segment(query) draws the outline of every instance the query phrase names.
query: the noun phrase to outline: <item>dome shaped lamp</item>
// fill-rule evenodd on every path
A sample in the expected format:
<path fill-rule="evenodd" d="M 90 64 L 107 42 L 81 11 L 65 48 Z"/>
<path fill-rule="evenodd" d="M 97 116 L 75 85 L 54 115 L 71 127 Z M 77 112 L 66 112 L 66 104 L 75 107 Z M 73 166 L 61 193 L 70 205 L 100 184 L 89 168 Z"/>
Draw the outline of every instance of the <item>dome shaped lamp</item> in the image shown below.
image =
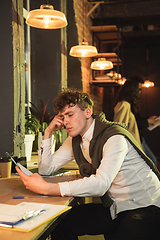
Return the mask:
<path fill-rule="evenodd" d="M 99 58 L 98 61 L 96 61 L 92 62 L 91 67 L 91 69 L 96 70 L 108 70 L 113 68 L 113 65 L 111 61 L 108 61 L 104 58 Z"/>
<path fill-rule="evenodd" d="M 98 52 L 97 51 L 96 47 L 94 46 L 89 45 L 87 42 L 81 42 L 83 43 L 78 44 L 80 45 L 74 46 L 70 49 L 69 55 L 75 57 L 92 57 L 96 55 L 97 55 Z"/>
<path fill-rule="evenodd" d="M 59 11 L 55 10 L 54 9 L 52 5 L 46 4 L 44 4 L 40 6 L 40 9 L 38 9 L 30 11 L 28 15 L 26 20 L 26 24 L 32 27 L 44 29 L 57 29 L 62 28 L 68 25 L 65 14 Z"/>

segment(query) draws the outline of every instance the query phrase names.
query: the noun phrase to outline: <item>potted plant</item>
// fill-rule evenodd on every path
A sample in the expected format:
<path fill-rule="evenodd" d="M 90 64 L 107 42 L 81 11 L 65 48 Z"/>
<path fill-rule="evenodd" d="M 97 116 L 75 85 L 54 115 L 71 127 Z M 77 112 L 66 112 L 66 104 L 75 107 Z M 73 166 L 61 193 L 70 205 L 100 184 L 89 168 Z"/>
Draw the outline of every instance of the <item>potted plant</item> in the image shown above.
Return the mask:
<path fill-rule="evenodd" d="M 45 130 L 48 126 L 54 117 L 53 113 L 51 116 L 49 112 L 47 112 L 47 108 L 49 100 L 48 101 L 45 105 L 41 99 L 40 100 L 40 105 L 41 107 L 39 108 L 34 104 L 31 102 L 31 105 L 30 110 L 33 116 L 35 116 L 39 121 L 41 125 L 41 127 L 38 133 L 37 138 L 37 142 L 36 140 L 35 145 L 38 145 L 34 148 L 39 149 L 41 143 L 42 137 L 44 134 Z M 59 130 L 53 132 L 52 141 L 52 154 L 55 150 L 56 144 L 62 145 L 62 129 Z"/>
<path fill-rule="evenodd" d="M 34 104 L 31 102 L 30 101 L 31 105 L 30 110 L 32 115 L 36 117 L 39 121 L 39 122 L 41 125 L 40 131 L 42 132 L 42 135 L 44 135 L 44 132 L 50 122 L 53 117 L 53 115 L 50 115 L 48 111 L 47 113 L 47 108 L 49 100 L 45 105 L 41 99 L 40 100 L 40 108 L 39 108 Z"/>
<path fill-rule="evenodd" d="M 41 127 L 41 125 L 38 119 L 32 114 L 25 114 L 25 134 L 29 134 L 36 135 L 39 131 L 39 130 Z"/>
<path fill-rule="evenodd" d="M 33 145 L 33 142 L 35 138 L 35 135 L 37 135 L 41 126 L 38 119 L 33 115 L 31 114 L 25 114 L 25 137 L 24 141 L 25 145 L 25 153 L 27 160 L 27 162 L 29 162 L 31 158 L 32 149 Z"/>

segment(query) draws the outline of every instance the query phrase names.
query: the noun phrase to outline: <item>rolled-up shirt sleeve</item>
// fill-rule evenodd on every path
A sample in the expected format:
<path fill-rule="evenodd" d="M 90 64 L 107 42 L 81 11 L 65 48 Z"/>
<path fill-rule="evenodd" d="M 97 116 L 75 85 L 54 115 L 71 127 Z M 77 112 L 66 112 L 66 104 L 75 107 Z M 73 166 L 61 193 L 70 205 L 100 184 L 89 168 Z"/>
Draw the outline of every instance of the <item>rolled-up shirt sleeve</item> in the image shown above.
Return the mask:
<path fill-rule="evenodd" d="M 86 177 L 74 181 L 66 182 L 59 183 L 61 194 L 63 196 L 77 196 L 82 197 L 93 196 L 91 197 L 101 196 L 110 188 L 112 183 L 114 179 L 118 173 L 122 165 L 128 150 L 128 147 L 127 142 L 124 136 L 120 135 L 116 135 L 112 137 L 105 143 L 105 144 L 103 148 L 103 156 L 99 167 L 96 172 L 96 174 L 92 174 L 90 177 Z"/>
<path fill-rule="evenodd" d="M 59 169 L 70 161 L 74 159 L 72 148 L 72 138 L 70 137 L 68 137 L 61 147 L 54 153 L 52 155 L 51 150 L 52 144 L 52 140 L 51 138 L 43 140 L 42 139 L 42 144 L 39 150 L 39 165 L 38 170 L 39 174 L 44 175 L 49 175 Z"/>

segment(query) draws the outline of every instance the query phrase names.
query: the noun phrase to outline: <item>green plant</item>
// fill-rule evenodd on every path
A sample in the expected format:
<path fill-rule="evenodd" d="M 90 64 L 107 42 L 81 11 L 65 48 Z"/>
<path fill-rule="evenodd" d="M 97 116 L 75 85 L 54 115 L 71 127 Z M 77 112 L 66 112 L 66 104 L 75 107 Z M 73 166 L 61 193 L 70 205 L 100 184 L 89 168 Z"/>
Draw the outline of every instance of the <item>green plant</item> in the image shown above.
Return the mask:
<path fill-rule="evenodd" d="M 43 122 L 47 122 L 45 123 L 49 124 L 52 117 L 48 111 L 47 113 L 47 108 L 49 100 L 48 101 L 45 105 L 41 99 L 40 100 L 40 108 L 39 108 L 34 104 L 31 102 L 30 101 L 31 105 L 30 110 L 33 115 L 38 119 L 41 125 L 42 125 Z"/>
<path fill-rule="evenodd" d="M 39 108 L 34 104 L 31 102 L 31 106 L 33 107 L 30 107 L 31 114 L 35 116 L 39 121 L 41 125 L 40 131 L 42 132 L 42 135 L 44 135 L 44 132 L 47 127 L 48 126 L 50 122 L 53 117 L 53 115 L 50 115 L 48 111 L 47 113 L 47 108 L 49 100 L 45 105 L 41 99 L 40 100 L 40 105 L 41 107 Z"/>
<path fill-rule="evenodd" d="M 54 131 L 53 133 L 56 143 L 58 143 L 58 141 L 61 145 L 62 143 L 62 134 L 61 129 Z"/>
<path fill-rule="evenodd" d="M 47 112 L 47 108 L 49 100 L 48 101 L 45 105 L 41 99 L 40 100 L 40 105 L 41 107 L 39 108 L 34 104 L 31 102 L 31 105 L 30 110 L 33 116 L 35 116 L 39 121 L 41 125 L 40 130 L 42 133 L 43 136 L 45 131 L 45 130 L 48 126 L 54 117 L 53 113 L 51 116 L 49 112 Z M 57 145 L 58 143 L 62 144 L 62 130 L 60 129 L 53 132 L 53 134 Z"/>
<path fill-rule="evenodd" d="M 39 131 L 39 130 L 41 127 L 41 125 L 38 119 L 32 114 L 25 114 L 25 134 L 34 134 L 36 135 Z"/>

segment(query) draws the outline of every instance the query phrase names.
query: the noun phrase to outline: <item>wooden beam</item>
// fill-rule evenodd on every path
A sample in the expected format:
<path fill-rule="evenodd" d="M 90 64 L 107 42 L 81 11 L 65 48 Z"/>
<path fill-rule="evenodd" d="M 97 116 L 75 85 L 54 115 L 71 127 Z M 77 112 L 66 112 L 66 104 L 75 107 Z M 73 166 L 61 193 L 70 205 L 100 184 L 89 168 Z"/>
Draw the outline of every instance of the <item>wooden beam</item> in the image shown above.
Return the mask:
<path fill-rule="evenodd" d="M 94 58 L 98 58 L 102 57 L 107 58 L 117 58 L 117 54 L 114 52 L 110 52 L 108 53 L 98 53 L 98 54 L 94 56 Z"/>
<path fill-rule="evenodd" d="M 157 15 L 158 16 L 160 12 L 160 2 L 159 0 L 155 0 L 149 1 L 139 1 L 121 2 L 104 2 L 100 12 L 98 10 L 94 17 L 94 19 L 97 18 L 117 18 L 136 17 L 155 16 Z"/>
<path fill-rule="evenodd" d="M 88 13 L 87 12 L 87 17 L 89 17 L 94 10 L 101 4 L 99 3 L 97 3 L 93 6 L 92 7 Z"/>
<path fill-rule="evenodd" d="M 109 25 L 103 26 L 104 25 L 100 26 L 92 26 L 91 29 L 92 31 L 97 33 L 100 32 L 117 32 L 118 30 L 117 26 L 115 25 Z"/>

